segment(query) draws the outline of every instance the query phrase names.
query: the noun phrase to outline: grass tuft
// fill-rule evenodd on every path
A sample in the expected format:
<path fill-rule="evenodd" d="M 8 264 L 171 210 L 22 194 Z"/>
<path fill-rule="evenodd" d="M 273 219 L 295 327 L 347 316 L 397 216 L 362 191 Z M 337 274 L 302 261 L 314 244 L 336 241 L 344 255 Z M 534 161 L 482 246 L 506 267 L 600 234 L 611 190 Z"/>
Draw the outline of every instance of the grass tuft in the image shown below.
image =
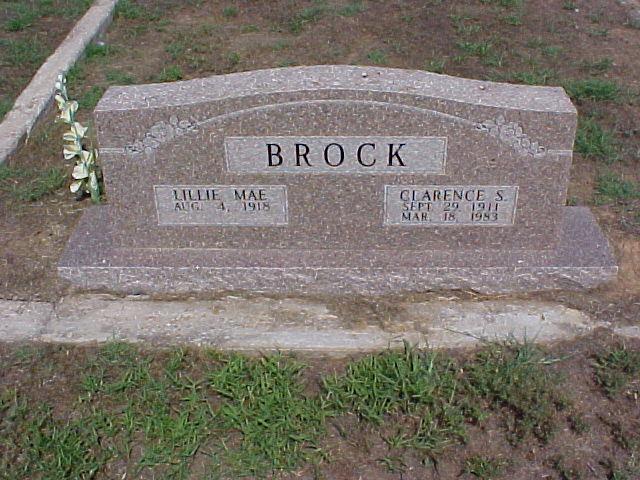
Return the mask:
<path fill-rule="evenodd" d="M 454 400 L 459 382 L 455 365 L 431 352 L 419 352 L 406 345 L 404 352 L 388 352 L 378 355 L 371 355 L 349 365 L 345 374 L 341 376 L 334 375 L 324 379 L 324 387 L 327 403 L 338 413 L 354 412 L 363 420 L 379 425 L 389 419 L 389 415 L 404 414 L 415 415 L 418 420 L 413 427 L 413 432 L 404 440 L 406 444 L 431 454 L 437 453 L 454 441 L 465 437 L 463 408 Z"/>
<path fill-rule="evenodd" d="M 305 365 L 279 355 L 256 359 L 249 359 L 240 355 L 234 355 L 227 360 L 222 368 L 209 374 L 209 386 L 227 400 L 218 413 L 224 426 L 239 433 L 240 438 L 237 442 L 237 454 L 229 457 L 235 475 L 254 475 L 272 471 L 291 470 L 315 454 L 320 436 L 324 431 L 324 420 L 327 413 L 318 399 L 307 398 L 304 394 L 305 386 L 301 379 Z"/>
<path fill-rule="evenodd" d="M 635 199 L 640 198 L 640 185 L 634 182 L 626 180 L 610 172 L 598 177 L 596 187 L 596 204 L 603 204 L 617 202 L 626 202 Z"/>
<path fill-rule="evenodd" d="M 315 5 L 305 8 L 293 16 L 289 21 L 289 28 L 290 32 L 295 34 L 300 33 L 305 26 L 309 24 L 314 23 L 321 19 L 326 14 L 326 6 L 322 3 L 320 3 Z"/>
<path fill-rule="evenodd" d="M 38 37 L 33 37 L 28 39 L 23 39 L 0 41 L 0 51 L 3 51 L 1 58 L 3 61 L 14 67 L 22 66 L 25 64 L 32 66 L 36 66 L 40 65 L 47 55 L 47 51 Z"/>
<path fill-rule="evenodd" d="M 160 83 L 165 82 L 169 82 L 181 80 L 183 77 L 182 69 L 176 65 L 166 67 L 155 77 L 155 81 Z"/>
<path fill-rule="evenodd" d="M 507 462 L 498 458 L 492 458 L 480 455 L 476 455 L 465 460 L 464 473 L 472 475 L 483 480 L 491 480 L 500 477 Z"/>
<path fill-rule="evenodd" d="M 9 98 L 2 97 L 1 99 L 0 97 L 0 122 L 4 116 L 10 111 L 13 105 L 13 101 Z"/>
<path fill-rule="evenodd" d="M 603 161 L 605 163 L 610 164 L 619 159 L 618 144 L 611 132 L 603 129 L 593 117 L 580 117 L 579 119 L 575 142 L 575 151 L 587 158 L 592 158 Z"/>
<path fill-rule="evenodd" d="M 8 193 L 15 199 L 21 201 L 35 201 L 58 190 L 63 187 L 66 182 L 66 174 L 62 168 L 56 167 L 52 167 L 39 171 L 35 171 L 19 167 L 9 167 L 5 165 L 0 165 L 0 192 L 4 192 Z"/>
<path fill-rule="evenodd" d="M 368 53 L 367 55 L 367 59 L 372 63 L 376 65 L 382 65 L 386 64 L 387 60 L 387 57 L 385 52 L 381 50 L 377 49 L 378 50 L 373 50 Z"/>
<path fill-rule="evenodd" d="M 599 74 L 608 72 L 612 68 L 613 64 L 613 60 L 608 57 L 604 57 L 599 59 L 590 61 L 585 60 L 580 64 L 581 68 L 593 73 L 599 73 Z"/>
<path fill-rule="evenodd" d="M 338 10 L 338 15 L 348 17 L 352 17 L 362 13 L 365 9 L 364 5 L 362 1 L 355 1 L 346 4 Z"/>
<path fill-rule="evenodd" d="M 578 102 L 586 100 L 597 101 L 607 101 L 618 100 L 620 93 L 620 89 L 614 81 L 595 78 L 588 78 L 588 79 L 568 81 L 564 83 L 564 87 L 568 94 L 573 100 Z"/>
<path fill-rule="evenodd" d="M 119 0 L 116 5 L 115 13 L 116 18 L 120 17 L 129 20 L 135 20 L 140 19 L 145 17 L 145 12 L 143 8 L 134 1 L 130 0 Z"/>
<path fill-rule="evenodd" d="M 640 351 L 631 350 L 623 346 L 617 348 L 613 348 L 597 356 L 595 364 L 596 374 L 596 381 L 604 390 L 609 397 L 613 397 L 618 394 L 623 390 L 631 383 L 640 379 Z M 640 197 L 640 192 L 636 185 L 634 194 Z"/>
<path fill-rule="evenodd" d="M 238 16 L 239 12 L 238 8 L 235 6 L 228 6 L 223 8 L 222 15 L 226 18 L 234 18 Z"/>
<path fill-rule="evenodd" d="M 557 427 L 556 414 L 558 409 L 564 408 L 566 401 L 556 386 L 557 380 L 545 367 L 548 362 L 540 350 L 528 343 L 493 344 L 480 351 L 466 369 L 469 375 L 469 388 L 478 396 L 486 399 L 496 406 L 504 408 L 509 414 L 505 418 L 512 442 L 519 442 L 528 436 L 533 435 L 543 441 L 548 441 L 553 435 Z"/>

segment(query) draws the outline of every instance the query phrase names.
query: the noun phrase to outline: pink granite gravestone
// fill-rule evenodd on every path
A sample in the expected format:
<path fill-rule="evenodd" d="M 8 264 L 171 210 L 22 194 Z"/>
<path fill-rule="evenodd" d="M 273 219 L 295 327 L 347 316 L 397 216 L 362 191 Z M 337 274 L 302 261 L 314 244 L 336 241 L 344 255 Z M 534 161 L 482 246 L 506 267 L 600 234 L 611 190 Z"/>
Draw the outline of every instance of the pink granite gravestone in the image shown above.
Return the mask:
<path fill-rule="evenodd" d="M 318 293 L 380 293 L 442 289 L 470 289 L 486 293 L 592 287 L 616 277 L 617 268 L 607 241 L 587 208 L 565 206 L 577 114 L 562 88 L 508 85 L 405 70 L 347 66 L 314 66 L 255 71 L 174 83 L 109 88 L 96 108 L 95 117 L 108 202 L 85 212 L 58 267 L 61 275 L 80 287 L 129 292 L 209 292 L 230 291 Z"/>

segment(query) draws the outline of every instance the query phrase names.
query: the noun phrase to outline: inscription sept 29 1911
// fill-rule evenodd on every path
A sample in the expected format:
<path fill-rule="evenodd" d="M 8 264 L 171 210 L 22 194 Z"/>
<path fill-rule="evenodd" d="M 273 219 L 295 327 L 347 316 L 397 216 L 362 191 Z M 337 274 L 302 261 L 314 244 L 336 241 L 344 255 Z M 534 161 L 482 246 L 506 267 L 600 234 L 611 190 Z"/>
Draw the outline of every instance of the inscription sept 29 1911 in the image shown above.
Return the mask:
<path fill-rule="evenodd" d="M 418 225 L 425 226 L 448 225 L 511 225 L 514 221 L 517 200 L 518 186 L 424 185 L 385 185 L 385 217 L 384 224 L 389 225 Z"/>

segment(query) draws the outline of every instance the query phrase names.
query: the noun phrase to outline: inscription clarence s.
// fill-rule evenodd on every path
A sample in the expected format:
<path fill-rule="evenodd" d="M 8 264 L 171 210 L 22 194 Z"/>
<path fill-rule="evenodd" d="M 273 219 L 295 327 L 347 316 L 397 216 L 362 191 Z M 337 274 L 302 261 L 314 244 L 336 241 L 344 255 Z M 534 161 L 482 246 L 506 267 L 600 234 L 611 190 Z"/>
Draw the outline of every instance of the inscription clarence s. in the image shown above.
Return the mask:
<path fill-rule="evenodd" d="M 473 186 L 427 185 L 423 186 L 409 185 L 385 185 L 385 215 L 384 224 L 389 225 L 420 225 L 424 226 L 445 225 L 513 225 L 516 209 L 518 186 Z"/>
<path fill-rule="evenodd" d="M 246 186 L 214 185 L 210 186 L 193 185 L 170 186 L 158 185 L 154 187 L 159 225 L 187 225 L 274 226 L 287 224 L 287 208 L 286 187 L 278 185 Z"/>
<path fill-rule="evenodd" d="M 225 137 L 225 152 L 229 171 L 247 173 L 334 173 L 443 173 L 446 159 L 446 137 L 441 137 L 291 137 Z"/>

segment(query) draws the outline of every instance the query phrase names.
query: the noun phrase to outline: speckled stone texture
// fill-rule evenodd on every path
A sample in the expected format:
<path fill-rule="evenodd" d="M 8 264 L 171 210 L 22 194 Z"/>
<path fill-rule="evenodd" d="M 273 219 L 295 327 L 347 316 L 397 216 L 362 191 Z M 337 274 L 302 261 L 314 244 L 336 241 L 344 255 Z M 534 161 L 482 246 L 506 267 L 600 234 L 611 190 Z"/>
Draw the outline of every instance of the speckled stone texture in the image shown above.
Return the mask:
<path fill-rule="evenodd" d="M 94 112 L 109 203 L 86 211 L 59 265 L 61 275 L 81 287 L 130 292 L 176 292 L 242 290 L 268 292 L 347 292 L 372 293 L 466 288 L 488 293 L 596 286 L 615 277 L 617 268 L 607 242 L 587 209 L 564 207 L 576 125 L 576 110 L 561 88 L 520 86 L 463 79 L 415 71 L 349 66 L 317 66 L 255 71 L 166 84 L 109 88 Z M 427 193 L 428 200 L 406 196 Z M 413 215 L 402 218 L 404 205 Z"/>

